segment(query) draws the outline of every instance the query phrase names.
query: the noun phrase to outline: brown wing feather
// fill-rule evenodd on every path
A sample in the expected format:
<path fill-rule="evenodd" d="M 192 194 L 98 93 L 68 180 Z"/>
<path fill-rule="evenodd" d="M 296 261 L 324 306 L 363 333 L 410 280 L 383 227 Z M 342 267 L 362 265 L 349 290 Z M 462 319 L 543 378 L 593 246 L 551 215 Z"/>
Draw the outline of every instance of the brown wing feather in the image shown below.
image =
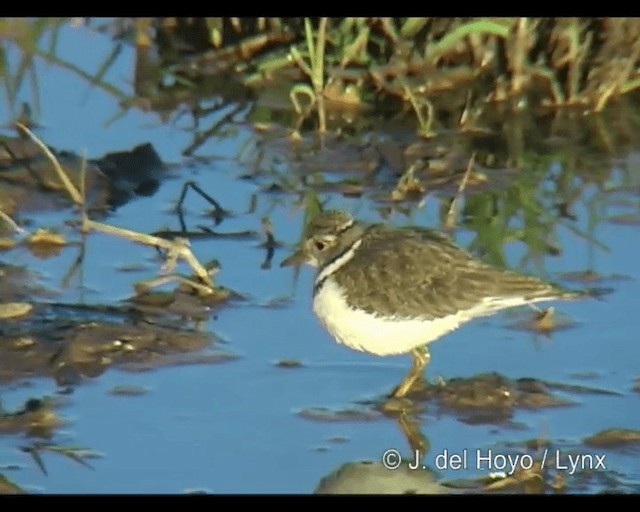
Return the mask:
<path fill-rule="evenodd" d="M 564 295 L 561 290 L 536 278 L 491 266 L 473 258 L 469 253 L 458 246 L 446 235 L 432 230 L 415 228 L 392 229 L 377 225 L 369 228 L 355 259 L 345 265 L 351 269 L 346 273 L 338 272 L 334 277 L 339 283 L 351 290 L 359 290 L 350 295 L 350 302 L 355 306 L 387 316 L 408 316 L 428 319 L 450 315 L 473 307 L 487 297 L 523 296 L 529 299 L 544 297 L 560 298 Z"/>

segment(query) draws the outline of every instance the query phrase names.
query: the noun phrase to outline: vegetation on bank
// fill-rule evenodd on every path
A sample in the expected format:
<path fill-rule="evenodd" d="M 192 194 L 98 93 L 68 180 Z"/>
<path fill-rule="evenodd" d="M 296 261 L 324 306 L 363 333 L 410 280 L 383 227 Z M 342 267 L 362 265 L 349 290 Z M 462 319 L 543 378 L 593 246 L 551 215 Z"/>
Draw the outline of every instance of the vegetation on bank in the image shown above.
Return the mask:
<path fill-rule="evenodd" d="M 360 18 L 121 18 L 113 20 L 73 19 L 76 24 L 86 23 L 113 36 L 116 45 L 92 74 L 60 59 L 56 54 L 59 30 L 65 18 L 0 19 L 0 76 L 9 103 L 26 80 L 37 89 L 34 59 L 40 58 L 64 67 L 120 98 L 125 104 L 164 109 L 206 93 L 238 94 L 229 82 L 253 91 L 287 79 L 291 108 L 304 117 L 313 114 L 320 132 L 331 128 L 325 111 L 376 112 L 413 117 L 422 136 L 453 126 L 471 129 L 480 125 L 488 105 L 504 102 L 510 109 L 576 107 L 589 112 L 600 112 L 615 99 L 640 87 L 640 19 L 634 18 Z M 136 46 L 135 96 L 130 96 L 102 79 L 127 42 Z M 11 65 L 9 55 L 12 47 L 21 53 L 16 65 Z"/>
<path fill-rule="evenodd" d="M 241 74 L 240 82 L 253 88 L 284 76 L 293 80 L 290 91 L 292 103 L 299 113 L 312 110 L 317 112 L 319 130 L 327 129 L 324 108 L 381 110 L 406 113 L 415 117 L 420 132 L 425 135 L 450 123 L 470 128 L 481 118 L 487 104 L 505 102 L 513 109 L 571 106 L 594 112 L 602 111 L 608 103 L 640 86 L 640 19 L 632 18 L 203 18 L 183 19 L 166 18 L 162 19 L 136 19 L 134 25 L 138 46 L 157 45 L 165 64 L 172 65 L 178 83 L 197 82 L 210 75 L 231 71 Z"/>

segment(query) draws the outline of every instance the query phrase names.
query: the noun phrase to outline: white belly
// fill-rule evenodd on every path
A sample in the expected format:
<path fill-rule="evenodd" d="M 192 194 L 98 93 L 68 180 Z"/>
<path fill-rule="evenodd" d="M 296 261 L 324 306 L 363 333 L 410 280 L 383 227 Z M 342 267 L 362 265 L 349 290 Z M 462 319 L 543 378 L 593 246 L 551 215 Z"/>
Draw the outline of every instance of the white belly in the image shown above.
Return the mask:
<path fill-rule="evenodd" d="M 498 310 L 527 303 L 521 298 L 487 298 L 472 309 L 430 321 L 422 320 L 394 320 L 390 318 L 377 317 L 351 308 L 347 303 L 342 292 L 332 279 L 328 278 L 316 295 L 313 302 L 314 312 L 328 331 L 335 337 L 338 342 L 356 350 L 363 351 L 382 356 L 405 353 L 415 348 L 429 343 L 476 317 L 490 314 Z"/>
<path fill-rule="evenodd" d="M 356 350 L 369 352 L 380 356 L 404 353 L 430 342 L 459 326 L 462 320 L 458 315 L 454 315 L 430 322 L 415 320 L 405 320 L 395 321 L 391 319 L 373 316 L 364 312 L 352 309 L 347 303 L 338 286 L 329 277 L 315 296 L 313 303 L 314 312 L 328 331 L 335 337 L 338 342 Z"/>

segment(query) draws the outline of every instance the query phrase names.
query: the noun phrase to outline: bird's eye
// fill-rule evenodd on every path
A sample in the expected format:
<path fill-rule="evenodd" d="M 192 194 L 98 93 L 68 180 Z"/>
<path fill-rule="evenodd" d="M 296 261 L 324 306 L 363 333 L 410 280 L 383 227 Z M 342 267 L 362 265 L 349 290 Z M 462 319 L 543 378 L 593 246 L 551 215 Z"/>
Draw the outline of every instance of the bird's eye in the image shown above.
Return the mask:
<path fill-rule="evenodd" d="M 319 251 L 323 251 L 326 247 L 327 244 L 324 241 L 320 240 L 315 240 L 314 243 L 315 248 Z"/>

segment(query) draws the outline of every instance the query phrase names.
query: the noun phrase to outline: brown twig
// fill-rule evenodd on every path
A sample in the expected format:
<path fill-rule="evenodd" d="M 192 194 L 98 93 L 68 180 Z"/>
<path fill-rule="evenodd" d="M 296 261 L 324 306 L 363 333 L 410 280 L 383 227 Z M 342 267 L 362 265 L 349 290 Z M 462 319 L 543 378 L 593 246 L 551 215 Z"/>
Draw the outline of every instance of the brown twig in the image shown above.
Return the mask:
<path fill-rule="evenodd" d="M 455 226 L 455 220 L 456 214 L 455 210 L 457 203 L 459 199 L 462 195 L 465 189 L 474 164 L 475 160 L 476 153 L 474 152 L 471 156 L 468 163 L 467 168 L 458 188 L 456 195 L 451 203 L 445 219 L 445 230 L 451 231 Z"/>
<path fill-rule="evenodd" d="M 52 164 L 59 178 L 73 202 L 80 205 L 83 204 L 83 200 L 82 196 L 68 177 L 62 168 L 54 154 L 50 150 L 32 131 L 23 124 L 19 122 L 15 122 L 16 126 L 26 134 L 37 145 L 41 148 Z"/>

